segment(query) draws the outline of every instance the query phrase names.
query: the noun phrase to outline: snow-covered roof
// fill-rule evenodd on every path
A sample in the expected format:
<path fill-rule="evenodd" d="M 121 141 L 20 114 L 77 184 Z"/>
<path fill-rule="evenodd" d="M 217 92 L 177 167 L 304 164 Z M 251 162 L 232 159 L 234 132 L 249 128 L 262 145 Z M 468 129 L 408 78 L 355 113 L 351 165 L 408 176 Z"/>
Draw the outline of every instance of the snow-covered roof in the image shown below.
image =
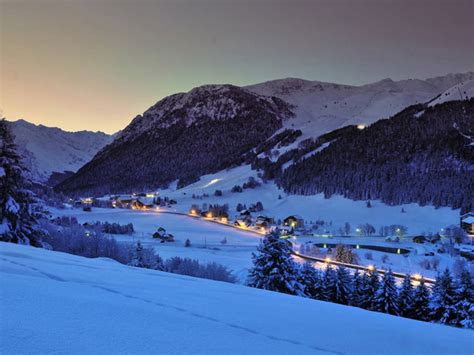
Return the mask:
<path fill-rule="evenodd" d="M 153 205 L 154 201 L 154 199 L 153 198 L 143 197 L 139 197 L 137 200 L 141 203 L 145 205 Z"/>
<path fill-rule="evenodd" d="M 474 223 L 474 216 L 468 216 L 468 217 L 463 219 L 462 221 L 465 223 Z"/>
<path fill-rule="evenodd" d="M 120 200 L 131 200 L 134 198 L 130 195 L 120 195 L 116 197 Z"/>
<path fill-rule="evenodd" d="M 290 215 L 285 218 L 286 219 L 290 218 L 294 218 L 300 220 L 301 218 L 301 220 L 304 218 L 299 215 L 295 214 L 292 215 Z"/>

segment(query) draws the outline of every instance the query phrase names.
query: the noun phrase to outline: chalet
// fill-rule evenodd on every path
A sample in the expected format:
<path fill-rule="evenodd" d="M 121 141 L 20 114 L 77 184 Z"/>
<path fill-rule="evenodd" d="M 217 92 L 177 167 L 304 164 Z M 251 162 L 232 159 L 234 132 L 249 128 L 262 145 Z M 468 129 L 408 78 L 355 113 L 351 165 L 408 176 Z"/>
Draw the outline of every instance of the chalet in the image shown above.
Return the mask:
<path fill-rule="evenodd" d="M 251 224 L 251 219 L 249 218 L 239 218 L 235 220 L 234 225 L 240 227 L 249 227 Z"/>
<path fill-rule="evenodd" d="M 197 216 L 200 215 L 201 211 L 200 212 L 199 208 L 195 207 L 193 207 L 189 210 L 189 214 L 193 216 Z"/>
<path fill-rule="evenodd" d="M 427 238 L 424 236 L 421 235 L 413 237 L 412 241 L 415 243 L 422 244 L 426 242 Z"/>
<path fill-rule="evenodd" d="M 245 209 L 244 209 L 240 211 L 240 216 L 250 216 L 251 214 L 251 212 L 249 210 Z"/>
<path fill-rule="evenodd" d="M 222 210 L 219 214 L 219 220 L 224 223 L 227 223 L 229 219 L 229 217 L 228 213 L 227 213 L 223 211 Z"/>
<path fill-rule="evenodd" d="M 145 197 L 150 198 L 155 198 L 159 196 L 159 192 L 147 192 L 146 194 L 145 192 Z"/>
<path fill-rule="evenodd" d="M 461 228 L 462 228 L 467 232 L 469 236 L 474 237 L 474 213 L 472 212 L 468 213 L 467 213 L 461 216 Z"/>
<path fill-rule="evenodd" d="M 140 197 L 138 198 L 132 202 L 132 208 L 139 209 L 149 209 L 153 207 L 154 207 L 154 202 L 152 198 Z"/>
<path fill-rule="evenodd" d="M 121 195 L 117 196 L 114 196 L 112 199 L 112 206 L 116 207 L 125 208 L 129 208 L 134 200 L 134 198 L 130 195 Z"/>
<path fill-rule="evenodd" d="M 211 211 L 201 211 L 200 213 L 201 217 L 208 218 L 212 218 L 213 216 Z"/>
<path fill-rule="evenodd" d="M 274 222 L 272 218 L 260 215 L 256 217 L 255 224 L 258 227 L 266 228 L 273 224 Z"/>
<path fill-rule="evenodd" d="M 76 200 L 73 202 L 73 206 L 77 208 L 83 207 L 82 206 L 82 201 L 80 200 Z"/>
<path fill-rule="evenodd" d="M 290 215 L 283 220 L 283 226 L 288 226 L 296 229 L 297 228 L 303 228 L 304 226 L 304 219 L 298 215 Z"/>
<path fill-rule="evenodd" d="M 163 228 L 161 227 L 153 234 L 153 238 L 158 239 L 160 239 L 162 243 L 167 242 L 174 242 L 174 237 L 172 234 L 165 232 L 167 231 Z"/>

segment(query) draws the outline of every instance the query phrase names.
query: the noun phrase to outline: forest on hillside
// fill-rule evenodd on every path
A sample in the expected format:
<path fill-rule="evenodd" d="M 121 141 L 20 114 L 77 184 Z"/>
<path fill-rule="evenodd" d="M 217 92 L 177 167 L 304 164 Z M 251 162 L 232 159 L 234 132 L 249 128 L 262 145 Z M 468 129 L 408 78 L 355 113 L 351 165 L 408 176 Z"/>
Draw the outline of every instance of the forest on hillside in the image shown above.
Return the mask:
<path fill-rule="evenodd" d="M 379 199 L 388 204 L 393 205 L 415 202 L 422 205 L 447 206 L 471 211 L 474 205 L 474 100 L 465 101 L 455 101 L 432 107 L 420 105 L 411 106 L 390 119 L 381 120 L 363 130 L 349 130 L 321 152 L 300 160 L 286 169 L 277 178 L 278 183 L 286 191 L 293 194 L 309 195 L 323 192 L 328 197 L 337 194 L 356 200 L 366 200 Z"/>

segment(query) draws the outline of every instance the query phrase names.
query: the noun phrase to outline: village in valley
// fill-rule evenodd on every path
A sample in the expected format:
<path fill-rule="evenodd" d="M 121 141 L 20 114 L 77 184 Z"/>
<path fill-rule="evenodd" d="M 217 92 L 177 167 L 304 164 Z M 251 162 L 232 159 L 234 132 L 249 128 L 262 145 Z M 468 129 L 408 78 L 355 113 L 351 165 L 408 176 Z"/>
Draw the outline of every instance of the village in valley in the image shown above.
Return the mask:
<path fill-rule="evenodd" d="M 232 228 L 261 238 L 270 233 L 277 232 L 282 239 L 288 239 L 291 243 L 295 260 L 302 262 L 310 262 L 320 268 L 326 265 L 342 265 L 353 270 L 377 270 L 381 272 L 391 269 L 396 277 L 402 278 L 409 273 L 415 282 L 423 278 L 429 283 L 433 283 L 437 274 L 447 267 L 466 267 L 468 260 L 474 260 L 474 248 L 472 244 L 474 237 L 474 213 L 466 213 L 461 216 L 459 225 L 453 225 L 442 228 L 436 233 L 427 233 L 410 234 L 407 226 L 396 224 L 382 227 L 378 230 L 369 223 L 362 223 L 353 227 L 346 222 L 340 229 L 324 221 L 306 220 L 298 214 L 289 214 L 281 218 L 275 218 L 260 201 L 248 205 L 238 202 L 233 210 L 226 204 L 218 204 L 223 192 L 217 189 L 209 203 L 194 203 L 187 207 L 180 204 L 179 198 L 162 196 L 159 191 L 105 196 L 97 198 L 81 198 L 70 202 L 71 210 L 66 213 L 70 216 L 80 216 L 80 220 L 92 221 L 101 218 L 102 213 L 94 214 L 96 210 L 101 211 L 105 209 L 128 210 L 138 213 L 144 213 L 148 216 L 159 215 L 166 219 L 172 216 L 182 216 L 200 221 L 204 228 L 203 232 L 213 228 L 213 224 Z M 187 251 L 186 255 L 193 255 L 188 252 L 195 246 L 212 249 L 214 253 L 219 253 L 219 249 L 232 247 L 233 238 L 228 239 L 224 228 L 218 241 L 209 236 L 204 245 L 188 237 L 186 233 L 176 234 L 173 224 L 165 229 L 157 220 L 155 227 L 149 226 L 135 235 L 142 243 L 154 246 L 159 252 L 161 247 L 155 243 L 167 243 L 178 249 Z M 209 194 L 192 195 L 191 200 L 196 201 L 206 200 Z M 126 214 L 121 221 L 133 224 L 133 214 Z M 235 264 L 223 262 L 232 269 Z M 61 213 L 60 209 L 53 214 L 58 217 Z M 247 252 L 244 257 L 250 258 Z M 121 237 L 124 242 L 127 238 Z"/>

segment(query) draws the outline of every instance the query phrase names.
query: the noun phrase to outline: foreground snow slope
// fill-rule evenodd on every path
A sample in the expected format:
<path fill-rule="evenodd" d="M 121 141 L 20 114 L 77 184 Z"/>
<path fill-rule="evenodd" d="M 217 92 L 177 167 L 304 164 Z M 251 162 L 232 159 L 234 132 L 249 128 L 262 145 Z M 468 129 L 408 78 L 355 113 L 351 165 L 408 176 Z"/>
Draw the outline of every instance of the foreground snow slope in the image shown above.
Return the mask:
<path fill-rule="evenodd" d="M 373 312 L 234 285 L 124 266 L 107 259 L 89 259 L 23 246 L 0 243 L 0 278 L 1 282 L 0 305 L 0 352 L 4 354 L 39 353 L 168 353 L 260 354 L 267 353 L 278 354 L 471 354 L 474 350 L 471 331 L 404 319 Z"/>

